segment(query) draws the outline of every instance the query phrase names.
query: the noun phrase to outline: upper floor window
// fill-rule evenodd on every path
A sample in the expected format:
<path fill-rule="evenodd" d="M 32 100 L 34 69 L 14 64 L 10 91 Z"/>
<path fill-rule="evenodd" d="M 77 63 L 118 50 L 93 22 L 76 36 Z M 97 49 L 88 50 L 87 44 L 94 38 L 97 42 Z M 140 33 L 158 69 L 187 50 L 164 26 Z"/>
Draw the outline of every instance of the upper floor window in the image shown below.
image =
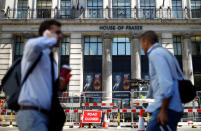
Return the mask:
<path fill-rule="evenodd" d="M 91 18 L 102 18 L 103 16 L 103 0 L 88 0 L 87 3 L 88 13 L 88 17 Z"/>
<path fill-rule="evenodd" d="M 191 36 L 192 48 L 192 54 L 195 55 L 201 55 L 201 36 L 193 36 L 192 38 Z"/>
<path fill-rule="evenodd" d="M 26 4 L 28 4 L 27 1 L 28 0 L 18 0 L 17 9 L 17 18 L 27 18 L 27 11 L 28 5 Z"/>
<path fill-rule="evenodd" d="M 182 8 L 182 0 L 172 0 L 172 17 L 175 18 L 182 18 L 182 11 L 183 13 Z"/>
<path fill-rule="evenodd" d="M 201 18 L 201 1 L 199 0 L 191 0 L 191 6 L 192 18 Z"/>
<path fill-rule="evenodd" d="M 69 37 L 65 37 L 61 40 L 60 51 L 61 56 L 66 56 L 70 54 L 70 46 Z"/>
<path fill-rule="evenodd" d="M 38 0 L 37 3 L 37 18 L 51 18 L 51 12 L 52 4 L 52 0 Z"/>
<path fill-rule="evenodd" d="M 113 51 L 112 49 L 113 52 L 113 55 L 130 55 L 130 41 L 128 37 L 124 36 L 118 36 L 114 38 L 113 39 L 113 43 L 112 47 Z"/>
<path fill-rule="evenodd" d="M 182 55 L 182 51 L 181 40 L 181 36 L 173 36 L 173 41 L 174 51 L 174 55 Z"/>
<path fill-rule="evenodd" d="M 113 3 L 113 18 L 130 18 L 131 12 L 130 13 L 131 8 L 130 10 L 131 3 L 130 5 L 130 0 L 113 0 L 112 3 L 113 1 L 112 5 Z"/>
<path fill-rule="evenodd" d="M 21 36 L 16 36 L 15 39 L 14 53 L 14 60 L 15 60 L 20 57 L 22 57 L 23 53 L 24 45 L 24 38 Z"/>
<path fill-rule="evenodd" d="M 84 55 L 102 55 L 102 39 L 101 37 L 93 36 L 87 36 L 89 37 L 85 37 L 84 40 Z"/>
<path fill-rule="evenodd" d="M 147 19 L 151 19 L 155 18 L 156 14 L 155 4 L 155 0 L 140 0 L 140 17 Z"/>
<path fill-rule="evenodd" d="M 71 4 L 71 0 L 61 0 L 60 9 L 60 17 L 63 18 L 70 18 Z"/>

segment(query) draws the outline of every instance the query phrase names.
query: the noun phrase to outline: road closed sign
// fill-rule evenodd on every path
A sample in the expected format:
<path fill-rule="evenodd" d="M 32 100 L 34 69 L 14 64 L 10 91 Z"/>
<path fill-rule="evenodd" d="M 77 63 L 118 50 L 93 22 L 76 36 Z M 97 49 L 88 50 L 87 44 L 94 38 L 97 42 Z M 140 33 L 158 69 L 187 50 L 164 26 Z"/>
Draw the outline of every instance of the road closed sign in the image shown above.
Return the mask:
<path fill-rule="evenodd" d="M 88 111 L 86 110 L 87 111 L 83 111 L 83 123 L 101 123 L 102 111 L 90 111 L 92 110 Z"/>

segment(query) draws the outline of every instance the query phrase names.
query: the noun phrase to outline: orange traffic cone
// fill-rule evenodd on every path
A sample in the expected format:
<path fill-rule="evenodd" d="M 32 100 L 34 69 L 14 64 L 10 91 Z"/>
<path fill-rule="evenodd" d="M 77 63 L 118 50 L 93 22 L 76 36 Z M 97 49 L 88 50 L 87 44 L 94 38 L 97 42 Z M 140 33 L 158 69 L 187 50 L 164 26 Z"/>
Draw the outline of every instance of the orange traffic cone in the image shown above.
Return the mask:
<path fill-rule="evenodd" d="M 145 131 L 144 121 L 143 114 L 143 110 L 140 110 L 139 118 L 138 129 L 137 131 Z"/>
<path fill-rule="evenodd" d="M 80 128 L 84 127 L 83 122 L 83 114 L 80 114 L 80 124 L 79 128 Z"/>
<path fill-rule="evenodd" d="M 108 123 L 107 116 L 107 112 L 105 110 L 104 117 L 103 128 L 108 128 Z"/>

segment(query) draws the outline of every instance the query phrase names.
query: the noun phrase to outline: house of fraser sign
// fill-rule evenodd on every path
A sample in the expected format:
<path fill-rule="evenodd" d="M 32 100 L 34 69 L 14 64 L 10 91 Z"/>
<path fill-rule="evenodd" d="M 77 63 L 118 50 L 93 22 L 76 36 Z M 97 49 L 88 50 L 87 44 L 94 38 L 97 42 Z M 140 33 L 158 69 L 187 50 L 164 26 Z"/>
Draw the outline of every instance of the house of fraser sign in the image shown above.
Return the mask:
<path fill-rule="evenodd" d="M 99 26 L 99 30 L 113 31 L 118 30 L 142 30 L 143 28 L 143 26 L 140 26 L 126 25 L 127 26 L 123 25 L 117 26 L 113 25 L 110 25 L 106 26 Z"/>

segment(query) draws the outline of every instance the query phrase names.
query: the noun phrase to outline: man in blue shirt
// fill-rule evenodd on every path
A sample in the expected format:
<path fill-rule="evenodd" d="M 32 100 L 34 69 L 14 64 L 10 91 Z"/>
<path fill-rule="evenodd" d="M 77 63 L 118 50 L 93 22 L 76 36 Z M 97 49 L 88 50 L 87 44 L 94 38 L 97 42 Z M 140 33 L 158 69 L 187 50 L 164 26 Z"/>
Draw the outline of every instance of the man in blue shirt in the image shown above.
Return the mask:
<path fill-rule="evenodd" d="M 24 49 L 22 61 L 21 66 L 21 70 L 22 80 L 23 80 L 27 71 L 30 67 L 36 60 L 42 52 L 41 58 L 36 66 L 23 85 L 19 97 L 18 102 L 20 106 L 20 109 L 17 115 L 17 123 L 20 131 L 48 131 L 49 118 L 48 114 L 51 109 L 53 94 L 53 79 L 55 82 L 58 76 L 58 72 L 56 64 L 51 58 L 52 54 L 52 48 L 60 46 L 60 42 L 62 38 L 61 25 L 60 23 L 54 20 L 48 20 L 43 22 L 40 26 L 39 31 L 39 37 L 29 39 L 26 43 Z M 62 81 L 59 81 L 59 90 L 63 90 L 67 87 L 67 83 L 62 83 Z M 55 76 L 52 76 L 52 70 L 54 72 Z"/>
<path fill-rule="evenodd" d="M 182 113 L 183 109 L 179 93 L 178 86 L 178 75 L 175 62 L 177 62 L 175 58 L 171 55 L 169 51 L 161 46 L 158 42 L 158 38 L 156 33 L 152 31 L 148 31 L 141 35 L 140 40 L 142 47 L 143 51 L 148 55 L 149 63 L 150 87 L 147 98 L 153 98 L 155 101 L 147 107 L 146 111 L 152 114 L 150 121 L 147 127 L 147 131 L 156 131 L 167 130 L 176 131 L 177 129 L 177 125 L 182 116 Z"/>

